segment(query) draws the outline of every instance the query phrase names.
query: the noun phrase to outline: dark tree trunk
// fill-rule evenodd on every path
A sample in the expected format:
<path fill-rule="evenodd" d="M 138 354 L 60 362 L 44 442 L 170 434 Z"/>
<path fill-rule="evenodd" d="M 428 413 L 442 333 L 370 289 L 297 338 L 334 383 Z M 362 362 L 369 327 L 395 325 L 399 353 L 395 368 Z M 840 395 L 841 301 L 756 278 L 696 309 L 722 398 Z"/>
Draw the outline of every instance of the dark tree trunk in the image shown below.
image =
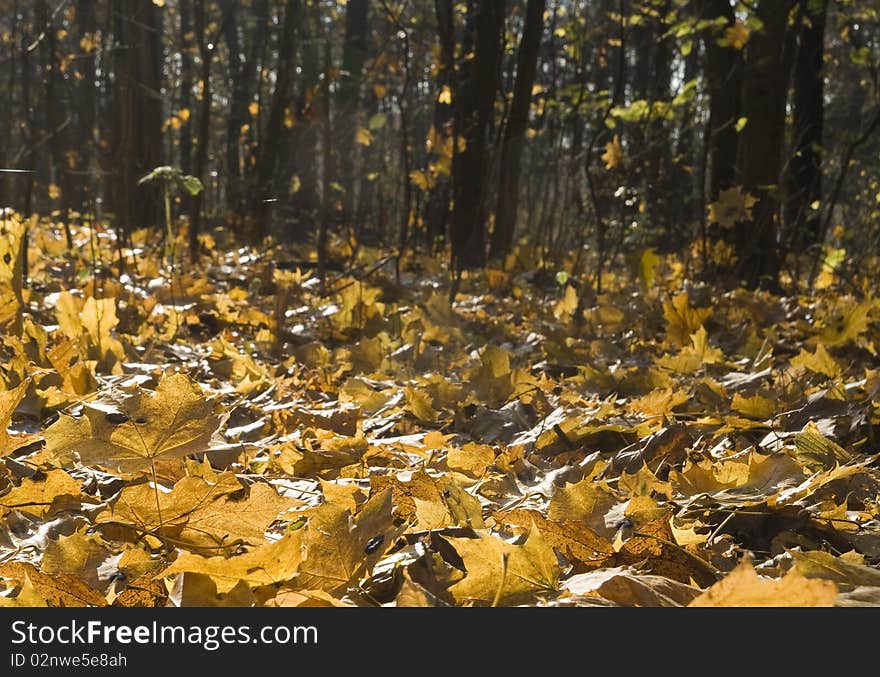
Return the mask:
<path fill-rule="evenodd" d="M 320 43 L 315 38 L 321 31 L 319 7 L 309 2 L 305 7 L 305 15 L 298 27 L 298 39 L 301 45 L 301 72 L 297 80 L 297 89 L 294 104 L 296 123 L 291 132 L 290 174 L 297 177 L 298 185 L 290 200 L 292 215 L 285 224 L 284 237 L 288 242 L 300 242 L 312 237 L 315 233 L 314 224 L 321 220 L 321 195 L 319 183 L 320 163 L 315 160 L 322 156 L 319 144 L 321 137 L 320 103 L 321 53 Z"/>
<path fill-rule="evenodd" d="M 300 8 L 300 0 L 287 0 L 281 35 L 279 40 L 277 73 L 274 90 L 270 102 L 266 125 L 260 136 L 256 165 L 257 188 L 252 198 L 251 212 L 255 219 L 255 234 L 258 239 L 263 237 L 269 229 L 270 199 L 274 199 L 275 186 L 273 181 L 276 171 L 282 143 L 282 129 L 285 112 L 291 101 L 296 41 L 296 27 L 299 20 Z"/>
<path fill-rule="evenodd" d="M 111 176 L 110 201 L 119 225 L 128 230 L 157 223 L 158 203 L 153 189 L 146 186 L 138 188 L 137 182 L 144 175 L 161 164 L 161 61 L 159 9 L 153 3 L 136 0 L 114 0 L 115 34 L 114 65 L 114 97 L 111 159 L 113 172 Z"/>
<path fill-rule="evenodd" d="M 434 106 L 433 123 L 436 153 L 442 153 L 447 139 L 452 139 L 453 107 L 452 100 L 455 96 L 456 89 L 454 63 L 455 39 L 453 7 L 452 0 L 435 0 L 435 12 L 439 45 L 439 51 L 437 69 L 437 95 Z M 425 208 L 425 223 L 427 235 L 432 245 L 436 247 L 445 240 L 450 208 L 450 179 L 448 174 L 438 172 L 434 185 L 431 189 Z M 450 93 L 450 101 L 439 96 L 447 87 Z"/>
<path fill-rule="evenodd" d="M 822 0 L 818 3 L 810 0 L 800 0 L 801 23 L 797 59 L 794 66 L 794 118 L 792 136 L 792 153 L 788 168 L 787 184 L 786 223 L 789 239 L 799 251 L 818 242 L 821 229 L 821 211 L 810 206 L 821 199 L 822 175 L 822 147 L 824 120 L 824 79 L 823 75 L 824 45 L 828 0 Z"/>
<path fill-rule="evenodd" d="M 71 121 L 69 115 L 62 115 L 65 110 L 70 110 L 61 96 L 61 79 L 59 75 L 59 65 L 56 33 L 51 12 L 47 0 L 40 0 L 37 4 L 38 23 L 45 36 L 41 43 L 41 49 L 43 57 L 43 77 L 46 129 L 46 140 L 48 144 L 52 168 L 51 177 L 60 189 L 61 213 L 68 247 L 72 247 L 72 240 L 68 220 L 68 214 L 70 202 L 70 175 L 67 164 L 68 137 L 67 129 Z"/>
<path fill-rule="evenodd" d="M 186 173 L 191 172 L 193 139 L 192 134 L 192 112 L 193 99 L 192 95 L 193 81 L 193 62 L 190 43 L 192 28 L 191 5 L 189 0 L 179 0 L 181 65 L 180 76 L 180 108 L 188 112 L 182 120 L 179 132 L 179 148 L 181 169 Z"/>
<path fill-rule="evenodd" d="M 743 64 L 742 52 L 732 47 L 719 45 L 719 38 L 723 33 L 714 28 L 704 31 L 704 41 L 706 52 L 706 73 L 709 91 L 709 158 L 708 201 L 716 200 L 720 192 L 734 185 L 736 181 L 736 170 L 738 137 L 736 124 L 741 115 Z M 695 0 L 696 7 L 704 20 L 724 19 L 727 27 L 733 26 L 736 21 L 733 8 L 728 0 Z"/>
<path fill-rule="evenodd" d="M 225 151 L 226 189 L 226 209 L 233 219 L 237 219 L 242 207 L 241 163 L 240 144 L 241 128 L 245 124 L 247 108 L 247 89 L 250 78 L 245 75 L 246 62 L 239 39 L 239 27 L 235 16 L 224 25 L 223 35 L 228 51 L 227 63 L 228 73 L 227 79 L 230 96 L 227 119 Z M 234 6 L 227 10 L 234 13 L 238 10 Z"/>
<path fill-rule="evenodd" d="M 358 115 L 364 66 L 366 57 L 369 8 L 369 0 L 349 0 L 346 6 L 345 36 L 343 45 L 342 68 L 336 98 L 336 112 L 334 118 L 337 157 L 341 160 L 338 164 L 340 183 L 344 190 L 342 198 L 343 208 L 342 218 L 347 222 L 352 221 L 355 211 L 355 160 L 357 145 L 355 140 L 358 127 Z"/>
<path fill-rule="evenodd" d="M 500 64 L 501 38 L 504 24 L 505 0 L 490 0 L 472 3 L 471 10 L 474 27 L 474 57 L 463 65 L 460 71 L 461 76 L 455 101 L 455 135 L 464 139 L 465 147 L 463 151 L 456 151 L 453 157 L 453 180 L 454 206 L 452 228 L 452 261 L 455 272 L 484 266 L 485 262 L 486 221 L 490 131 L 494 120 L 494 104 L 500 78 Z"/>
<path fill-rule="evenodd" d="M 198 235 L 201 229 L 202 207 L 207 186 L 206 175 L 211 125 L 211 107 L 213 97 L 211 71 L 213 60 L 217 52 L 217 40 L 231 18 L 235 3 L 231 3 L 225 6 L 217 33 L 212 35 L 207 34 L 207 12 L 204 0 L 195 0 L 194 26 L 201 63 L 200 67 L 201 97 L 199 111 L 193 174 L 202 181 L 205 188 L 191 199 L 189 221 L 189 252 L 191 260 L 196 261 L 199 251 Z"/>
<path fill-rule="evenodd" d="M 491 241 L 490 256 L 494 259 L 502 259 L 510 250 L 514 239 L 519 201 L 519 184 L 523 144 L 528 125 L 529 114 L 543 28 L 543 17 L 546 5 L 545 0 L 528 0 L 522 38 L 518 49 L 516 78 L 512 103 L 502 139 L 498 195 L 494 228 Z"/>
<path fill-rule="evenodd" d="M 92 203 L 95 197 L 95 188 L 97 172 L 97 159 L 95 153 L 95 131 L 97 116 L 97 89 L 96 56 L 98 49 L 96 43 L 96 20 L 94 0 L 79 0 L 77 4 L 76 19 L 80 44 L 89 39 L 90 47 L 82 57 L 77 60 L 78 81 L 76 85 L 77 111 L 77 136 L 80 141 L 76 159 L 76 169 L 79 173 L 79 196 L 80 210 L 84 213 L 91 210 Z"/>
<path fill-rule="evenodd" d="M 780 178 L 785 130 L 786 99 L 789 80 L 789 70 L 786 60 L 786 32 L 788 15 L 794 0 L 761 0 L 757 6 L 756 13 L 764 28 L 752 32 L 746 48 L 746 60 L 742 96 L 742 114 L 749 121 L 741 132 L 737 161 L 738 181 L 746 192 L 758 199 L 752 210 L 752 219 L 738 223 L 736 233 L 736 246 L 738 261 L 738 274 L 748 287 L 778 289 L 779 257 L 777 238 L 779 204 L 776 188 Z"/>

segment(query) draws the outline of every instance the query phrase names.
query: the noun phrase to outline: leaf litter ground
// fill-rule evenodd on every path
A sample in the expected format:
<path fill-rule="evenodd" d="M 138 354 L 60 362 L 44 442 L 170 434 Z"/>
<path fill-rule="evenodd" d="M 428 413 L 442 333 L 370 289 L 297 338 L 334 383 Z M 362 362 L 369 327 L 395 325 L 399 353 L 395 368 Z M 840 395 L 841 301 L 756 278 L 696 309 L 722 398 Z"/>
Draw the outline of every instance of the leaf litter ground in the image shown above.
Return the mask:
<path fill-rule="evenodd" d="M 4 327 L 0 405 L 0 605 L 23 606 L 583 606 L 880 605 L 880 473 L 877 469 L 880 375 L 876 369 L 880 303 L 870 296 L 833 293 L 783 298 L 740 290 L 719 295 L 685 280 L 679 265 L 653 256 L 651 275 L 611 274 L 580 326 L 572 321 L 578 294 L 526 266 L 471 276 L 450 308 L 439 263 L 427 256 L 406 258 L 399 281 L 377 251 L 349 252 L 349 273 L 331 276 L 324 290 L 307 265 L 277 264 L 298 255 L 291 251 L 221 250 L 207 237 L 204 263 L 175 272 L 148 250 L 149 235 L 135 232 L 122 270 L 113 236 L 99 228 L 73 228 L 77 255 L 68 254 L 56 227 L 31 222 L 29 289 L 15 284 L 23 223 L 6 215 L 0 320 Z"/>

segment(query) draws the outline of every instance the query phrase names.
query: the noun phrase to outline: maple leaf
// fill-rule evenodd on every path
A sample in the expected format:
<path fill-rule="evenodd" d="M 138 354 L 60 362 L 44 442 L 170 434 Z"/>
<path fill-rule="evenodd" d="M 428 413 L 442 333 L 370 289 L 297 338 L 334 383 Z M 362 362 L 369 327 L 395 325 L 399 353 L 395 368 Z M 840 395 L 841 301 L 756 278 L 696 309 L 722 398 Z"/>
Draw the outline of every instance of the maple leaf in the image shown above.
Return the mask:
<path fill-rule="evenodd" d="M 178 373 L 173 375 L 163 374 L 154 394 L 138 392 L 111 412 L 87 403 L 81 418 L 63 415 L 45 431 L 47 450 L 58 458 L 65 459 L 76 457 L 83 465 L 101 465 L 115 468 L 122 472 L 132 472 L 150 467 L 155 460 L 183 457 L 188 454 L 208 450 L 211 439 L 225 419 L 225 415 L 217 412 L 217 403 L 207 399 L 199 386 L 184 374 Z"/>
<path fill-rule="evenodd" d="M 750 30 L 741 22 L 737 21 L 734 25 L 726 28 L 724 32 L 724 39 L 728 45 L 738 50 L 742 50 L 749 38 L 750 34 Z"/>
<path fill-rule="evenodd" d="M 191 553 L 185 553 L 180 556 L 168 567 L 156 575 L 156 578 L 165 578 L 178 573 L 194 573 L 207 575 L 215 582 L 217 593 L 226 593 L 233 589 L 242 581 L 252 588 L 267 585 L 274 585 L 288 581 L 297 576 L 297 569 L 302 560 L 302 531 L 287 532 L 277 541 L 259 546 L 243 554 L 227 557 L 205 557 Z"/>
<path fill-rule="evenodd" d="M 532 599 L 537 592 L 554 592 L 558 584 L 559 568 L 555 553 L 542 536 L 537 528 L 533 528 L 523 546 L 512 545 L 493 535 L 481 535 L 478 539 L 460 538 L 447 539 L 462 559 L 467 572 L 466 577 L 451 587 L 450 591 L 459 603 L 468 601 L 500 605 L 513 604 Z"/>
<path fill-rule="evenodd" d="M 22 400 L 29 385 L 29 381 L 24 381 L 16 387 L 6 391 L 0 392 L 0 457 L 5 456 L 37 440 L 37 435 L 10 435 L 7 429 L 11 423 L 12 416 Z"/>
<path fill-rule="evenodd" d="M 663 304 L 663 315 L 667 322 L 667 333 L 669 340 L 679 347 L 687 346 L 691 340 L 691 336 L 701 327 L 704 322 L 712 313 L 712 308 L 693 308 L 690 304 L 689 296 L 686 291 L 676 295 L 668 302 Z"/>
<path fill-rule="evenodd" d="M 837 586 L 831 581 L 805 578 L 795 570 L 791 571 L 782 578 L 774 580 L 760 577 L 750 563 L 743 563 L 728 575 L 690 603 L 690 607 L 804 607 L 833 606 L 837 596 Z"/>
<path fill-rule="evenodd" d="M 624 155 L 619 136 L 615 134 L 610 142 L 605 145 L 605 151 L 601 157 L 601 161 L 605 162 L 606 169 L 612 170 L 621 165 Z"/>
<path fill-rule="evenodd" d="M 720 192 L 718 199 L 708 205 L 708 221 L 726 228 L 731 228 L 741 221 L 750 221 L 752 217 L 752 209 L 757 202 L 757 198 L 745 192 L 740 185 Z"/>
<path fill-rule="evenodd" d="M 308 521 L 303 540 L 306 555 L 300 566 L 296 587 L 320 589 L 330 592 L 344 590 L 370 568 L 396 539 L 396 530 L 393 526 L 391 490 L 387 489 L 369 500 L 354 518 L 346 508 L 330 503 L 323 504 L 309 514 Z"/>

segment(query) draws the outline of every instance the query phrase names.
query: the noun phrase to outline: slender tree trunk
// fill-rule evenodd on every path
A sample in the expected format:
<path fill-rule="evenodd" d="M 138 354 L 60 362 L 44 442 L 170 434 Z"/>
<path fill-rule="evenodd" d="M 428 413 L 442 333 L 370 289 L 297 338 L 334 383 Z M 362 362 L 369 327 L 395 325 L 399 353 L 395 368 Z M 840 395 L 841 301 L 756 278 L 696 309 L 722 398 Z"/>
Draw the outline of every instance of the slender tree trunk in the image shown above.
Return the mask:
<path fill-rule="evenodd" d="M 79 0 L 77 4 L 76 20 L 80 44 L 85 44 L 88 48 L 83 56 L 77 60 L 78 81 L 76 85 L 77 111 L 78 115 L 77 135 L 80 140 L 76 161 L 76 168 L 80 175 L 79 195 L 80 211 L 84 213 L 88 212 L 95 197 L 96 179 L 98 166 L 95 151 L 95 129 L 97 117 L 97 88 L 96 57 L 98 50 L 96 30 L 95 0 Z"/>
<path fill-rule="evenodd" d="M 463 151 L 456 150 L 453 159 L 453 178 L 454 206 L 452 228 L 452 267 L 456 273 L 485 265 L 485 256 L 488 169 L 490 130 L 494 120 L 494 103 L 500 80 L 500 52 L 505 10 L 505 0 L 472 3 L 475 43 L 473 60 L 461 67 L 461 78 L 455 103 L 455 135 L 464 139 L 465 147 Z"/>
<path fill-rule="evenodd" d="M 703 34 L 706 53 L 706 75 L 708 80 L 710 113 L 709 118 L 708 138 L 710 167 L 707 192 L 709 201 L 715 201 L 721 191 L 731 187 L 736 183 L 736 164 L 738 139 L 736 124 L 741 116 L 743 66 L 742 52 L 732 47 L 719 44 L 719 38 L 724 34 L 715 29 L 707 29 Z M 695 0 L 695 4 L 702 18 L 708 21 L 723 19 L 726 27 L 732 27 L 736 21 L 733 8 L 729 0 Z"/>
<path fill-rule="evenodd" d="M 223 37 L 228 49 L 227 76 L 230 100 L 227 118 L 225 158 L 226 182 L 226 204 L 227 212 L 234 220 L 238 220 L 243 209 L 242 198 L 241 157 L 240 148 L 241 128 L 245 124 L 247 112 L 247 95 L 250 79 L 246 74 L 246 60 L 239 39 L 239 26 L 234 16 L 224 27 Z M 226 11 L 236 12 L 234 7 Z"/>
<path fill-rule="evenodd" d="M 67 128 L 72 121 L 69 113 L 65 116 L 61 115 L 65 110 L 70 111 L 61 95 L 61 83 L 57 50 L 57 35 L 53 22 L 53 18 L 47 0 L 38 0 L 37 11 L 41 30 L 46 34 L 41 44 L 43 54 L 44 70 L 43 84 L 45 95 L 46 134 L 51 159 L 53 180 L 60 190 L 61 218 L 68 248 L 72 248 L 73 244 L 68 220 L 71 201 L 71 186 L 67 155 L 68 147 L 68 137 Z"/>
<path fill-rule="evenodd" d="M 525 21 L 517 58 L 517 70 L 513 98 L 501 145 L 499 186 L 494 228 L 491 239 L 490 258 L 501 259 L 510 251 L 514 239 L 519 201 L 519 185 L 522 151 L 527 127 L 543 27 L 543 17 L 546 5 L 545 0 L 528 0 Z"/>
<path fill-rule="evenodd" d="M 786 228 L 789 234 L 789 239 L 799 251 L 817 242 L 821 228 L 821 210 L 812 208 L 813 203 L 821 200 L 822 176 L 822 147 L 824 120 L 824 79 L 823 75 L 824 45 L 828 0 L 813 1 L 799 0 L 801 16 L 798 56 L 794 66 L 794 118 L 792 136 L 792 150 L 787 179 Z"/>
<path fill-rule="evenodd" d="M 116 39 L 114 54 L 114 99 L 111 161 L 113 169 L 110 201 L 119 225 L 128 230 L 154 224 L 158 216 L 158 202 L 153 188 L 137 186 L 138 179 L 161 163 L 161 133 L 160 34 L 159 9 L 152 2 L 146 3 L 139 0 L 114 0 L 115 33 Z"/>
<path fill-rule="evenodd" d="M 752 210 L 752 219 L 738 224 L 736 234 L 739 277 L 751 288 L 762 287 L 777 289 L 780 264 L 777 239 L 779 202 L 775 189 L 780 179 L 785 131 L 785 118 L 789 71 L 786 59 L 786 32 L 788 15 L 794 0 L 760 0 L 755 13 L 764 26 L 761 30 L 752 32 L 747 46 L 742 98 L 742 114 L 749 121 L 741 132 L 737 161 L 737 176 L 744 190 L 758 199 Z"/>
<path fill-rule="evenodd" d="M 342 66 L 336 97 L 336 113 L 334 117 L 334 126 L 336 138 L 337 154 L 340 159 L 338 167 L 340 183 L 344 189 L 342 218 L 347 222 L 351 222 L 355 212 L 356 158 L 358 148 L 355 140 L 358 127 L 358 116 L 364 65 L 366 57 L 369 10 L 370 4 L 369 0 L 349 0 L 346 6 L 345 36 L 343 45 Z"/>
<path fill-rule="evenodd" d="M 217 33 L 211 36 L 207 32 L 207 12 L 204 0 L 195 0 L 194 26 L 201 63 L 200 68 L 201 97 L 199 111 L 193 174 L 203 182 L 204 189 L 194 196 L 191 202 L 189 218 L 189 252 L 192 262 L 198 258 L 199 249 L 198 236 L 201 230 L 202 208 L 205 193 L 208 189 L 208 183 L 205 176 L 207 168 L 208 148 L 210 141 L 211 119 L 211 109 L 213 96 L 211 74 L 212 63 L 217 49 L 217 40 L 231 18 L 235 6 L 234 2 L 225 6 Z"/>
<path fill-rule="evenodd" d="M 439 49 L 437 68 L 437 95 L 435 99 L 433 116 L 434 154 L 439 158 L 445 151 L 448 140 L 453 143 L 453 101 L 456 89 L 454 63 L 455 38 L 453 8 L 452 0 L 435 0 L 435 11 Z M 449 172 L 439 171 L 426 203 L 424 220 L 428 237 L 432 245 L 436 247 L 446 239 L 450 208 L 450 183 Z"/>
<path fill-rule="evenodd" d="M 180 51 L 181 59 L 180 82 L 180 108 L 187 111 L 179 129 L 179 148 L 181 169 L 186 173 L 191 172 L 193 139 L 192 137 L 193 103 L 192 91 L 193 87 L 193 61 L 191 51 L 192 13 L 190 0 L 179 0 L 180 28 Z"/>
<path fill-rule="evenodd" d="M 325 43 L 324 52 L 324 76 L 321 82 L 319 96 L 319 113 L 322 135 L 321 141 L 322 171 L 322 196 L 321 217 L 319 221 L 316 241 L 317 249 L 317 273 L 323 285 L 325 281 L 327 262 L 327 247 L 330 233 L 335 221 L 336 208 L 334 204 L 332 187 L 333 167 L 333 130 L 331 114 L 331 101 L 329 79 L 329 75 L 331 67 L 331 48 L 329 40 Z"/>
<path fill-rule="evenodd" d="M 257 188 L 252 199 L 251 211 L 255 219 L 255 235 L 259 240 L 269 231 L 270 201 L 273 197 L 275 188 L 273 181 L 276 172 L 281 144 L 282 128 L 285 111 L 291 101 L 296 41 L 296 25 L 299 20 L 300 0 L 287 0 L 283 25 L 279 43 L 277 72 L 275 86 L 270 102 L 266 125 L 261 134 L 256 164 Z"/>

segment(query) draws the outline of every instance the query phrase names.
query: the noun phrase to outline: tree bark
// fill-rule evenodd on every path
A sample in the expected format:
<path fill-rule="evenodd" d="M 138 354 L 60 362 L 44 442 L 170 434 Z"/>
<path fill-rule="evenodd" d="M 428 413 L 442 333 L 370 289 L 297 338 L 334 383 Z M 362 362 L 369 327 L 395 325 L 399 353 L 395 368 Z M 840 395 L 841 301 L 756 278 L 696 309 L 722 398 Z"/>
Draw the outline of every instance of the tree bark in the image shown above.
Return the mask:
<path fill-rule="evenodd" d="M 709 92 L 709 158 L 708 201 L 715 201 L 721 191 L 735 185 L 738 139 L 736 124 L 741 115 L 743 64 L 742 52 L 733 47 L 717 44 L 723 34 L 714 29 L 708 29 L 702 34 L 706 51 L 706 74 Z M 703 20 L 725 19 L 725 27 L 731 27 L 737 22 L 730 0 L 695 0 L 695 5 Z"/>
<path fill-rule="evenodd" d="M 369 12 L 369 0 L 349 0 L 346 6 L 345 35 L 343 44 L 342 67 L 336 98 L 336 113 L 334 117 L 337 156 L 340 160 L 337 167 L 339 174 L 339 182 L 344 188 L 342 218 L 348 223 L 354 218 L 355 208 L 356 163 L 355 158 L 357 153 L 356 134 L 358 127 L 358 114 L 366 55 Z"/>
<path fill-rule="evenodd" d="M 435 99 L 433 115 L 433 126 L 436 151 L 443 152 L 444 145 L 453 135 L 453 103 L 456 88 L 454 64 L 455 36 L 453 8 L 452 0 L 435 0 L 435 12 L 439 49 L 437 68 L 437 95 Z M 425 205 L 425 225 L 428 238 L 433 246 L 437 247 L 446 239 L 450 208 L 450 179 L 447 173 L 438 172 Z M 449 100 L 439 95 L 447 88 L 450 94 Z"/>
<path fill-rule="evenodd" d="M 822 146 L 824 122 L 824 79 L 823 75 L 824 45 L 828 0 L 821 0 L 817 3 L 810 0 L 800 0 L 801 24 L 799 35 L 798 57 L 794 67 L 794 116 L 792 136 L 792 150 L 787 179 L 787 199 L 785 208 L 786 226 L 790 240 L 798 251 L 818 242 L 821 226 L 821 210 L 811 208 L 812 203 L 821 200 L 822 178 Z"/>
<path fill-rule="evenodd" d="M 142 176 L 161 164 L 161 58 L 159 9 L 154 4 L 133 0 L 114 0 L 116 47 L 114 51 L 114 105 L 111 160 L 113 169 L 111 177 L 110 200 L 118 225 L 129 230 L 154 224 L 158 216 L 158 205 L 154 188 L 147 186 L 138 188 L 137 183 Z"/>
<path fill-rule="evenodd" d="M 470 10 L 474 24 L 474 57 L 461 66 L 458 94 L 455 100 L 455 152 L 453 158 L 453 182 L 454 204 L 452 227 L 452 266 L 456 273 L 483 266 L 485 262 L 486 220 L 490 130 L 494 120 L 494 102 L 500 79 L 500 52 L 505 10 L 505 0 L 488 0 L 471 4 Z M 462 137 L 465 146 L 464 150 L 458 151 L 457 137 Z"/>
<path fill-rule="evenodd" d="M 256 164 L 257 186 L 252 199 L 251 212 L 255 219 L 255 235 L 259 240 L 269 231 L 270 204 L 269 200 L 274 198 L 274 180 L 281 148 L 282 127 L 285 111 L 291 101 L 296 45 L 296 27 L 299 20 L 300 8 L 300 0 L 287 0 L 283 25 L 279 43 L 275 85 L 269 106 L 266 125 L 261 134 Z"/>
<path fill-rule="evenodd" d="M 750 288 L 778 289 L 779 257 L 777 238 L 779 202 L 776 189 L 780 177 L 785 130 L 785 118 L 789 71 L 786 59 L 786 31 L 788 16 L 794 0 L 760 0 L 755 10 L 764 28 L 752 32 L 746 48 L 746 59 L 742 95 L 742 114 L 748 122 L 741 132 L 737 158 L 737 177 L 744 190 L 758 199 L 752 210 L 752 218 L 738 223 L 736 231 L 736 246 L 739 278 Z"/>
<path fill-rule="evenodd" d="M 512 102 L 501 145 L 499 185 L 495 220 L 490 249 L 490 258 L 501 259 L 510 251 L 514 239 L 519 201 L 519 185 L 522 151 L 526 134 L 543 28 L 543 17 L 546 5 L 545 0 L 528 0 L 525 21 L 517 58 L 517 69 Z"/>

